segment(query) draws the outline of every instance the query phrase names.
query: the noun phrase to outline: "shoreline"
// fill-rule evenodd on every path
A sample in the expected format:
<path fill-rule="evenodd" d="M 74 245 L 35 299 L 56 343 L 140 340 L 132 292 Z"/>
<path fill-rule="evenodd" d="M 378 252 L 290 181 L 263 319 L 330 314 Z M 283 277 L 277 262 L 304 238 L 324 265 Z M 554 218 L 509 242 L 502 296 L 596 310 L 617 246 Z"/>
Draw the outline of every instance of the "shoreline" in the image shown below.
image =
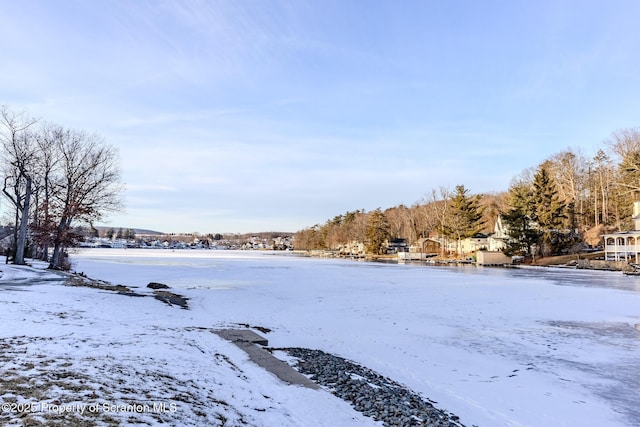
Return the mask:
<path fill-rule="evenodd" d="M 422 260 L 401 260 L 395 255 L 370 255 L 362 256 L 342 255 L 330 250 L 298 250 L 293 252 L 299 256 L 315 258 L 341 259 L 357 261 L 397 264 L 462 267 L 468 266 L 481 267 L 513 268 L 530 267 L 538 267 L 571 268 L 587 270 L 629 272 L 636 272 L 635 268 L 629 263 L 625 261 L 607 261 L 601 258 L 605 253 L 601 251 L 567 255 L 552 256 L 537 258 L 535 262 L 517 263 L 479 264 L 471 259 L 462 259 L 433 257 Z"/>
<path fill-rule="evenodd" d="M 0 400 L 7 410 L 0 414 L 0 421 L 10 423 L 17 420 L 36 423 L 43 421 L 55 423 L 71 421 L 78 425 L 99 420 L 112 424 L 123 425 L 135 419 L 143 423 L 149 414 L 160 423 L 174 425 L 200 425 L 199 423 L 183 424 L 183 420 L 171 419 L 179 412 L 194 412 L 198 416 L 197 406 L 204 405 L 206 401 L 188 402 L 166 396 L 148 400 L 137 397 L 117 397 L 119 393 L 132 394 L 131 389 L 122 389 L 121 381 L 114 377 L 111 383 L 103 378 L 92 379 L 86 374 L 87 364 L 99 364 L 95 358 L 85 358 L 67 354 L 54 363 L 53 359 L 44 361 L 49 368 L 39 375 L 41 379 L 37 390 L 29 391 L 30 376 L 16 372 L 11 375 L 10 382 L 0 380 Z M 318 386 L 322 393 L 332 394 L 348 405 L 355 412 L 367 418 L 390 425 L 418 422 L 441 427 L 464 427 L 458 416 L 447 410 L 435 406 L 436 402 L 412 389 L 361 364 L 327 352 L 310 348 L 293 347 L 265 348 L 266 352 L 275 353 L 284 352 L 288 355 L 279 360 Z M 168 286 L 151 281 L 145 290 L 154 294 L 146 293 L 134 286 L 118 284 L 77 273 L 43 270 L 32 265 L 12 266 L 6 270 L 18 269 L 28 274 L 53 273 L 61 286 L 72 288 L 87 288 L 95 291 L 131 297 L 154 297 L 170 305 L 174 305 L 157 297 L 157 291 L 167 292 Z M 118 362 L 117 369 L 128 372 L 129 380 L 141 382 L 143 388 L 148 388 L 147 395 L 155 391 L 148 386 L 164 379 L 164 388 L 170 388 L 172 383 L 185 383 L 185 392 L 195 398 L 198 388 L 192 389 L 171 370 L 163 374 L 142 368 L 138 362 L 124 363 Z M 35 356 L 25 354 L 24 346 L 51 339 L 38 336 L 10 334 L 0 338 L 4 355 L 24 354 L 13 364 L 28 367 L 36 364 L 30 361 Z M 252 370 L 220 353 L 221 349 L 213 348 L 217 357 L 244 375 Z M 246 327 L 266 334 L 272 331 L 267 328 L 247 324 L 237 324 L 238 330 Z M 246 424 L 246 408 L 232 408 L 241 424 Z M 193 333 L 217 332 L 215 328 L 209 330 L 188 325 L 184 330 Z M 90 342 L 93 347 L 105 345 L 98 337 L 87 337 L 80 342 Z M 267 410 L 260 409 L 251 417 L 257 426 L 262 424 L 259 413 Z M 55 379 L 59 377 L 77 379 L 84 387 L 76 385 L 74 380 L 63 383 Z M 53 313 L 60 320 L 70 319 L 70 315 L 65 312 Z M 230 405 L 212 396 L 213 402 L 229 409 Z M 71 335 L 64 338 L 84 349 Z M 54 387 L 61 387 L 64 398 L 54 391 Z M 277 387 L 291 388 L 284 380 Z M 155 376 L 148 385 L 146 378 L 150 374 Z M 33 286 L 27 279 L 21 286 Z M 250 364 L 266 369 L 255 361 Z M 233 384 L 225 386 L 233 391 Z M 117 421 L 123 415 L 128 418 Z"/>

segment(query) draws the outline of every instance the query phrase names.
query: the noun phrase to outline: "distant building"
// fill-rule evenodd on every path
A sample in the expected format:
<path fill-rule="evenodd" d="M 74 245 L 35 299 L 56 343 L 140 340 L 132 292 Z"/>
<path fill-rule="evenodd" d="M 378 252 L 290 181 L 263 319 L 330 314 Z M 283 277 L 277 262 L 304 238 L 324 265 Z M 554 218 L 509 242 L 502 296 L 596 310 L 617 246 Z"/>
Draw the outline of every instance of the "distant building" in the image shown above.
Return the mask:
<path fill-rule="evenodd" d="M 498 216 L 496 222 L 494 226 L 494 233 L 488 236 L 487 240 L 488 250 L 491 251 L 499 251 L 503 250 L 506 246 L 506 241 L 509 239 L 507 227 L 502 224 L 501 216 Z"/>
<path fill-rule="evenodd" d="M 639 263 L 640 259 L 640 202 L 634 202 L 633 209 L 633 218 L 634 230 L 617 232 L 603 235 L 604 245 L 605 259 L 611 261 L 627 261 Z"/>
<path fill-rule="evenodd" d="M 341 256 L 359 258 L 364 257 L 365 253 L 365 247 L 364 243 L 360 242 L 354 240 L 339 247 L 338 252 Z"/>
<path fill-rule="evenodd" d="M 407 251 L 398 251 L 398 260 L 423 260 L 427 258 L 437 256 L 441 250 L 441 243 L 435 239 L 427 238 L 420 238 L 417 242 L 409 246 Z"/>
<path fill-rule="evenodd" d="M 483 250 L 477 252 L 477 265 L 503 265 L 512 263 L 512 258 L 507 256 L 501 251 L 481 251 Z"/>
<path fill-rule="evenodd" d="M 452 253 L 456 253 L 461 252 L 460 255 L 472 253 L 483 249 L 487 249 L 488 245 L 488 237 L 481 233 L 477 233 L 472 237 L 466 238 L 459 241 L 454 239 L 448 240 L 446 247 L 448 252 Z"/>
<path fill-rule="evenodd" d="M 401 252 L 409 252 L 409 247 L 406 239 L 402 238 L 394 238 L 388 240 L 386 246 L 388 254 L 393 254 Z"/>

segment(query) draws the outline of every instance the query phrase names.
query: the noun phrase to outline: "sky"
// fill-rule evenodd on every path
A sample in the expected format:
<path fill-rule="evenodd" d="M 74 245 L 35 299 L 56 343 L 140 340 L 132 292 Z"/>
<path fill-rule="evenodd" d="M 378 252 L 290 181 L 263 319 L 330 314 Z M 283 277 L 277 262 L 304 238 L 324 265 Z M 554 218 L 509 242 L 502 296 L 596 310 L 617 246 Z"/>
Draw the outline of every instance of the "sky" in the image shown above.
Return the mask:
<path fill-rule="evenodd" d="M 96 133 L 119 150 L 124 193 L 124 211 L 105 217 L 104 225 L 172 232 L 212 232 L 295 231 L 357 209 L 369 210 L 419 202 L 434 189 L 464 185 L 472 194 L 506 191 L 514 177 L 568 147 L 592 157 L 615 130 L 640 126 L 640 40 L 637 29 L 640 3 L 635 0 L 591 1 L 407 1 L 201 0 L 178 1 L 80 0 L 0 0 L 0 104 L 52 123 Z"/>

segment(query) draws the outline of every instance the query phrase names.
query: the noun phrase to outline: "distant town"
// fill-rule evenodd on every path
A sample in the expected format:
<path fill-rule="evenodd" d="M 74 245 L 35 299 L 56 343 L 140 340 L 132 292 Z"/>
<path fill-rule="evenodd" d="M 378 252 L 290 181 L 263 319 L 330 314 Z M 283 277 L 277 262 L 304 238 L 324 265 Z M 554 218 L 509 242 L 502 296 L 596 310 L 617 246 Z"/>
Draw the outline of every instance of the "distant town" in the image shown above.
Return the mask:
<path fill-rule="evenodd" d="M 293 238 L 292 233 L 278 232 L 267 232 L 240 234 L 207 234 L 203 235 L 196 233 L 165 233 L 148 230 L 139 230 L 127 228 L 116 228 L 96 227 L 92 229 L 81 228 L 77 230 L 78 234 L 84 236 L 77 246 L 88 248 L 136 248 L 159 249 L 215 249 L 238 250 L 293 250 Z"/>

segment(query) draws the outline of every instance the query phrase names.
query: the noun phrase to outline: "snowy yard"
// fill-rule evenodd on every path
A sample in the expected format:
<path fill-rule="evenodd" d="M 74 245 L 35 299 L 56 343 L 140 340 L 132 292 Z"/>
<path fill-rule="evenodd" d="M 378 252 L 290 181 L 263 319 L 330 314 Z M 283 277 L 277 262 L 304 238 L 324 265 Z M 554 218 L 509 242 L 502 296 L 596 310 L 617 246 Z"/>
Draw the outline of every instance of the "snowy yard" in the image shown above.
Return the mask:
<path fill-rule="evenodd" d="M 211 327 L 223 325 L 192 316 L 192 312 L 169 306 L 151 298 L 135 298 L 90 288 L 61 286 L 59 281 L 26 284 L 31 274 L 18 267 L 2 266 L 3 275 L 0 296 L 3 320 L 0 335 L 0 398 L 2 402 L 1 425 L 158 425 L 162 423 L 179 426 L 228 425 L 289 426 L 310 425 L 372 425 L 371 420 L 352 410 L 348 404 L 328 393 L 283 384 L 271 374 L 254 365 L 240 349 L 210 332 Z M 55 279 L 57 275 L 49 274 L 46 278 Z M 10 284 L 23 281 L 20 287 Z"/>
<path fill-rule="evenodd" d="M 437 406 L 458 415 L 465 426 L 640 425 L 640 413 L 635 404 L 640 398 L 640 334 L 634 327 L 640 320 L 640 278 L 611 273 L 568 270 L 455 268 L 391 265 L 334 260 L 309 259 L 263 253 L 212 251 L 90 250 L 73 255 L 75 269 L 91 277 L 133 287 L 148 294 L 147 282 L 161 282 L 189 298 L 189 311 L 148 298 L 131 297 L 93 288 L 63 286 L 60 275 L 1 265 L 0 298 L 3 321 L 0 330 L 0 398 L 3 405 L 1 425 L 67 425 L 74 418 L 76 425 L 226 425 L 291 426 L 379 425 L 327 391 L 288 385 L 250 361 L 243 351 L 210 331 L 247 324 L 268 328 L 269 346 L 319 349 L 360 363 L 437 402 Z"/>

